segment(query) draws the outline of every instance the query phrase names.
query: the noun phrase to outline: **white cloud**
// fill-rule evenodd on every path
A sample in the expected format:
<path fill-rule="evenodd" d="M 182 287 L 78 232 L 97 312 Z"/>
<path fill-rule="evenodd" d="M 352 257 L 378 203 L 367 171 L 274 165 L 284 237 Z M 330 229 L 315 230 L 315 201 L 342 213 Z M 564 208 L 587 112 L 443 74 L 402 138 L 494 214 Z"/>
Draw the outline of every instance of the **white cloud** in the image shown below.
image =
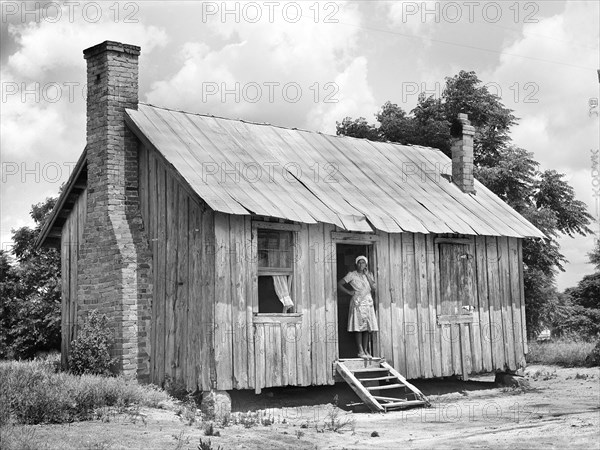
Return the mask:
<path fill-rule="evenodd" d="M 495 81 L 501 88 L 503 101 L 521 118 L 519 125 L 513 128 L 512 135 L 515 144 L 533 152 L 542 169 L 553 169 L 566 174 L 569 182 L 574 188 L 578 199 L 587 203 L 590 213 L 594 208 L 591 195 L 590 149 L 598 147 L 598 117 L 589 117 L 588 100 L 598 96 L 598 82 L 596 71 L 598 64 L 598 44 L 600 37 L 598 26 L 599 4 L 594 1 L 582 2 L 566 2 L 563 13 L 540 19 L 538 23 L 525 24 L 522 37 L 505 44 L 497 67 L 488 73 L 483 73 L 482 79 Z M 592 266 L 587 263 L 587 253 L 592 249 L 593 237 L 561 238 L 562 250 L 570 262 L 565 273 L 557 277 L 559 290 L 574 285 L 583 275 L 592 271 Z M 535 59 L 520 58 L 512 55 L 528 56 Z"/>
<path fill-rule="evenodd" d="M 357 5 L 342 3 L 335 17 L 340 23 L 315 23 L 312 14 L 308 9 L 311 4 L 302 4 L 306 16 L 296 23 L 291 23 L 276 15 L 273 23 L 263 21 L 256 23 L 214 20 L 207 23 L 211 31 L 229 41 L 225 45 L 211 48 L 199 41 L 188 41 L 179 51 L 181 67 L 166 80 L 155 82 L 146 98 L 149 103 L 191 111 L 271 122 L 276 124 L 301 127 L 306 126 L 307 113 L 315 109 L 314 103 L 326 97 L 332 90 L 326 88 L 342 73 L 351 67 L 355 59 L 353 52 L 361 29 L 344 24 L 361 24 Z M 362 88 L 368 89 L 368 85 L 362 84 Z M 317 122 L 311 117 L 311 124 Z"/>
<path fill-rule="evenodd" d="M 389 3 L 389 17 L 391 24 L 397 31 L 419 36 L 420 38 L 431 38 L 435 28 L 439 23 L 441 19 L 441 5 L 439 1 L 395 1 Z M 427 39 L 423 42 L 428 43 Z"/>
<path fill-rule="evenodd" d="M 10 241 L 10 229 L 32 223 L 28 215 L 31 204 L 41 202 L 47 195 L 57 195 L 60 184 L 67 180 L 70 170 L 85 146 L 85 91 L 86 73 L 83 49 L 109 39 L 143 46 L 144 54 L 167 42 L 166 32 L 162 29 L 137 23 L 115 23 L 113 17 L 106 12 L 113 4 L 103 4 L 103 17 L 95 24 L 76 16 L 73 23 L 69 22 L 67 13 L 63 11 L 62 20 L 54 22 L 44 20 L 19 24 L 15 19 L 8 26 L 9 35 L 17 48 L 6 60 L 1 69 L 2 89 L 2 104 L 0 126 L 0 142 L 3 166 L 1 239 L 4 243 Z"/>
<path fill-rule="evenodd" d="M 309 129 L 317 130 L 335 135 L 335 127 L 336 121 L 340 121 L 347 116 L 355 118 L 360 117 L 370 118 L 377 107 L 367 79 L 367 59 L 363 57 L 358 57 L 340 74 L 335 79 L 334 85 L 337 92 L 331 96 L 331 100 L 338 100 L 334 102 L 319 102 L 307 115 L 307 121 Z"/>

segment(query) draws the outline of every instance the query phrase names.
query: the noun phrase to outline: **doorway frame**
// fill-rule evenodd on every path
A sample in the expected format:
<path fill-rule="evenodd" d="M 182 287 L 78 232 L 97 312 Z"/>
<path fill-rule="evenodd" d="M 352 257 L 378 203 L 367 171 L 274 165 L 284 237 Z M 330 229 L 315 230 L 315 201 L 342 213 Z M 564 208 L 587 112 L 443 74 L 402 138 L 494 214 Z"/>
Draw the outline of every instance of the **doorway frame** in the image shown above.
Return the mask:
<path fill-rule="evenodd" d="M 344 232 L 335 231 L 331 231 L 331 237 L 334 249 L 334 253 L 332 260 L 337 264 L 337 244 L 356 245 L 367 245 L 371 247 L 371 259 L 370 264 L 375 280 L 376 286 L 378 283 L 378 273 L 379 269 L 377 257 L 378 245 L 381 236 L 374 233 Z M 377 351 L 377 354 L 381 354 L 381 348 L 380 344 L 379 333 L 373 333 L 372 338 L 372 342 L 373 352 Z M 378 291 L 376 291 L 374 302 L 376 307 L 378 323 L 381 324 L 379 299 Z M 335 294 L 335 300 L 334 305 L 335 313 L 335 317 L 338 317 L 338 302 L 337 281 L 334 286 Z M 337 331 L 338 346 L 336 346 L 336 352 L 339 360 L 339 328 Z M 381 325 L 380 330 L 381 333 Z"/>

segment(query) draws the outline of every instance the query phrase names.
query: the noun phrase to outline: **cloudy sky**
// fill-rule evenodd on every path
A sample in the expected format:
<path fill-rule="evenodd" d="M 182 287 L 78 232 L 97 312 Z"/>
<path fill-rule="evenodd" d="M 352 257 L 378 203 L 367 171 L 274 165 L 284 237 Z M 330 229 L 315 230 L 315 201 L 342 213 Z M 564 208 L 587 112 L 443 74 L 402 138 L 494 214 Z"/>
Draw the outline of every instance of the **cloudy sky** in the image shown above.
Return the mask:
<path fill-rule="evenodd" d="M 597 197 L 593 197 L 591 151 L 599 148 L 598 114 L 599 80 L 599 1 L 473 2 L 389 2 L 367 1 L 331 2 L 79 2 L 29 2 L 3 1 L 2 6 L 1 39 L 1 145 L 2 173 L 1 196 L 1 240 L 3 249 L 10 246 L 11 229 L 32 224 L 28 214 L 31 205 L 56 194 L 85 146 L 85 64 L 81 50 L 108 39 L 140 45 L 140 100 L 160 106 L 334 133 L 336 119 L 362 116 L 373 122 L 373 114 L 388 99 L 410 112 L 420 92 L 440 95 L 445 77 L 473 69 L 521 120 L 512 133 L 514 144 L 533 152 L 542 169 L 555 169 L 564 174 L 597 219 Z M 591 237 L 561 240 L 562 248 L 570 263 L 557 280 L 560 289 L 573 285 L 592 269 L 585 256 L 594 243 Z M 593 229 L 600 230 L 600 220 Z"/>

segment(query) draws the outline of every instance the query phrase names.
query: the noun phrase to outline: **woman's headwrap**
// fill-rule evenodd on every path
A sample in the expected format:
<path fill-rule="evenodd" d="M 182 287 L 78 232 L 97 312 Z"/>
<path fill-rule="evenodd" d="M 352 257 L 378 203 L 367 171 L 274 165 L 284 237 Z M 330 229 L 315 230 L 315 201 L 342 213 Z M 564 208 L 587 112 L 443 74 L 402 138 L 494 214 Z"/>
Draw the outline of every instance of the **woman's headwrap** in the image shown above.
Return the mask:
<path fill-rule="evenodd" d="M 368 260 L 365 256 L 362 255 L 358 256 L 355 260 L 355 264 L 359 264 L 357 263 L 361 260 L 364 260 L 366 265 L 367 263 L 368 265 Z"/>

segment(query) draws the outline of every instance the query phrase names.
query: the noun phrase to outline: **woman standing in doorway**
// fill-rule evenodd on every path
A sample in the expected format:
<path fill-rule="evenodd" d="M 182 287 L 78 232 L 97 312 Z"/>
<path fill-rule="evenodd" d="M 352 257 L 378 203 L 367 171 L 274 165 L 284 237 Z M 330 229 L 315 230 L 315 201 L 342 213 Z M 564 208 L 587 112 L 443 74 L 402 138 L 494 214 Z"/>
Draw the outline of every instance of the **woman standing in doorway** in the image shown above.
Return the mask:
<path fill-rule="evenodd" d="M 356 270 L 350 272 L 342 279 L 338 283 L 338 289 L 343 292 L 352 296 L 349 313 L 348 328 L 348 332 L 355 332 L 356 343 L 358 350 L 358 356 L 362 358 L 369 358 L 373 357 L 368 353 L 368 343 L 371 332 L 378 331 L 377 319 L 376 319 L 371 291 L 375 292 L 375 281 L 373 275 L 367 270 L 368 261 L 366 257 L 361 255 L 356 258 L 355 263 Z M 353 289 L 353 291 L 346 289 L 345 284 L 349 284 Z"/>

